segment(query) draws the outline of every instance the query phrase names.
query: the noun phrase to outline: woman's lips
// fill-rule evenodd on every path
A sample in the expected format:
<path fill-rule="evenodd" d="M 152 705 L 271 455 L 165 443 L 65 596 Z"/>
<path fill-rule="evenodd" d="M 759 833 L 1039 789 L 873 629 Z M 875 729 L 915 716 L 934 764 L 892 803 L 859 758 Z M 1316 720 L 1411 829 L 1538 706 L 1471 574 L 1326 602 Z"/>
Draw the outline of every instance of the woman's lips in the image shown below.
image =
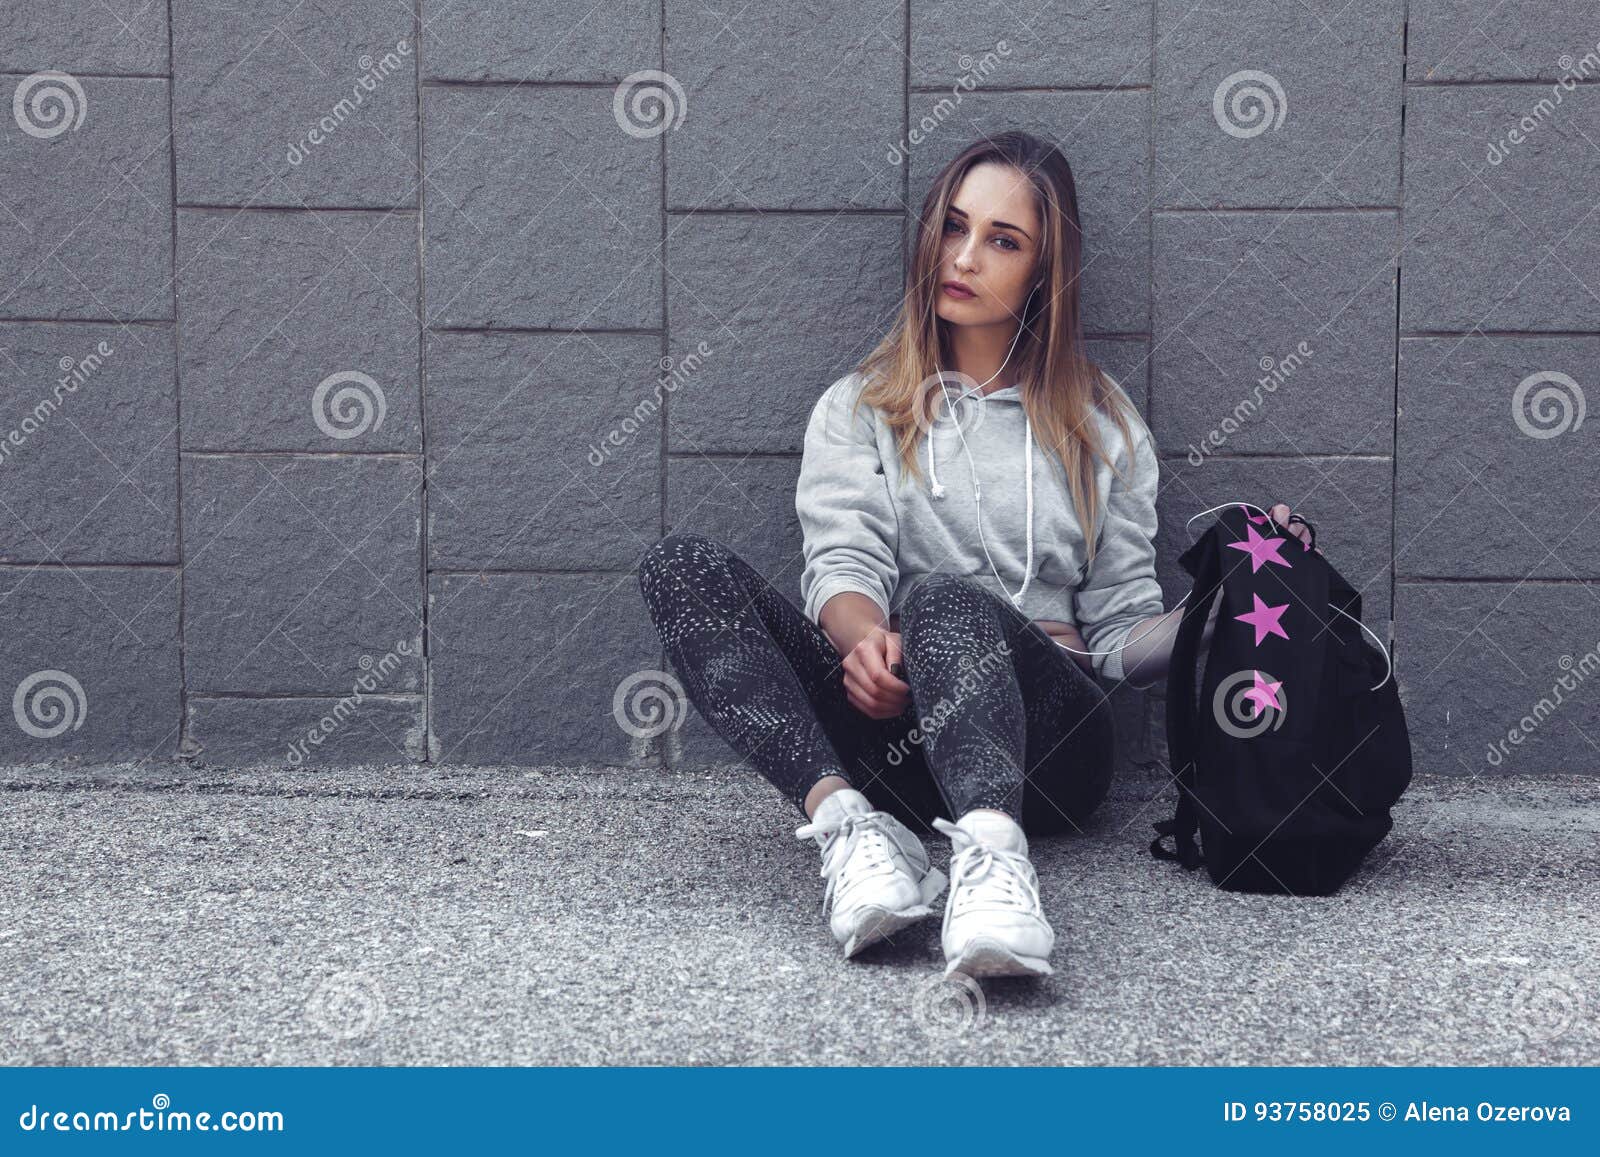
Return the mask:
<path fill-rule="evenodd" d="M 958 283 L 950 281 L 943 282 L 941 288 L 947 295 L 959 300 L 968 300 L 977 296 L 974 292 Z"/>

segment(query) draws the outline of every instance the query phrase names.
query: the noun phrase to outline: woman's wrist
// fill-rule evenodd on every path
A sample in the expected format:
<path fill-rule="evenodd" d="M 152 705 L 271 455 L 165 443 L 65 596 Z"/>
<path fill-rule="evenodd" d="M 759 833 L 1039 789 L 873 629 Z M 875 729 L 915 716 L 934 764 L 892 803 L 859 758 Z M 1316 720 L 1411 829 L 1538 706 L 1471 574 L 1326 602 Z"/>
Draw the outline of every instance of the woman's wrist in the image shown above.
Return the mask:
<path fill-rule="evenodd" d="M 819 613 L 819 625 L 840 655 L 847 655 L 874 630 L 887 625 L 881 609 L 873 599 L 859 592 L 843 591 L 828 600 Z"/>

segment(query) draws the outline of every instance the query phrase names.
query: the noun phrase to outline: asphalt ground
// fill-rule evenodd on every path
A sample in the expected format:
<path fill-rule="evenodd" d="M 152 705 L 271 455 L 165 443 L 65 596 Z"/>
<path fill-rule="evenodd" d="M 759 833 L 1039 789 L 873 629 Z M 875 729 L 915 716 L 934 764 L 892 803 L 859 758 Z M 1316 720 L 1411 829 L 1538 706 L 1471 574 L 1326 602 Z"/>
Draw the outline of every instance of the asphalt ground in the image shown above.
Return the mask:
<path fill-rule="evenodd" d="M 1420 774 L 1395 811 L 1396 830 L 1337 896 L 1311 899 L 1231 894 L 1146 853 L 1150 822 L 1169 814 L 1172 791 L 1159 781 L 1121 781 L 1085 833 L 1033 842 L 1047 911 L 1059 937 L 1051 978 L 943 983 L 936 919 L 846 962 L 825 929 L 816 846 L 792 836 L 801 817 L 769 786 L 738 766 L 691 774 L 575 768 L 514 769 L 202 770 L 166 765 L 0 768 L 0 1064 L 1594 1064 L 1600 1061 L 1600 780 L 1580 777 L 1466 779 Z"/>

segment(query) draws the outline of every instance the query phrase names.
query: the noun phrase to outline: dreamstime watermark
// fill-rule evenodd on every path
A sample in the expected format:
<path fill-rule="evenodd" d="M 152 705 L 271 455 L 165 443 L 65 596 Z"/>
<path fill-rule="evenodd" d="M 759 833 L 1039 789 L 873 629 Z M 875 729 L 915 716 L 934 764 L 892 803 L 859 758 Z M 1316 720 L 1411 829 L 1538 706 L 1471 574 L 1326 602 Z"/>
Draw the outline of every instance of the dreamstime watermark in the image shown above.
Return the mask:
<path fill-rule="evenodd" d="M 298 767 L 310 756 L 312 748 L 320 747 L 357 714 L 367 695 L 375 693 L 402 664 L 402 659 L 420 654 L 420 645 L 402 640 L 377 660 L 365 654 L 357 661 L 362 673 L 356 678 L 349 693 L 338 700 L 329 713 L 323 715 L 303 736 L 290 742 L 286 758 L 289 765 Z"/>
<path fill-rule="evenodd" d="M 1213 93 L 1212 109 L 1215 122 L 1228 135 L 1241 139 L 1249 139 L 1280 127 L 1287 115 L 1287 98 L 1281 84 L 1272 74 L 1260 70 L 1247 69 L 1234 72 L 1222 80 Z"/>
<path fill-rule="evenodd" d="M 1508 987 L 1506 1002 L 1509 1007 L 1512 1028 L 1526 1046 L 1544 1044 L 1563 1036 L 1586 1012 L 1586 998 L 1583 985 L 1572 975 L 1547 969 L 1518 976 Z"/>
<path fill-rule="evenodd" d="M 897 166 L 906 162 L 912 148 L 929 140 L 934 132 L 952 117 L 963 101 L 966 93 L 973 91 L 997 69 L 1001 59 L 1009 56 L 1011 51 L 1006 39 L 996 41 L 995 47 L 974 60 L 969 54 L 963 54 L 956 60 L 961 73 L 952 85 L 949 96 L 943 97 L 909 129 L 907 136 L 893 144 L 886 154 L 886 161 Z"/>
<path fill-rule="evenodd" d="M 611 457 L 615 449 L 625 448 L 660 410 L 664 394 L 674 394 L 698 373 L 713 351 L 703 339 L 691 352 L 676 362 L 670 357 L 663 357 L 659 363 L 661 374 L 657 377 L 651 395 L 641 400 L 623 420 L 590 446 L 587 458 L 591 465 L 598 468 Z"/>
<path fill-rule="evenodd" d="M 4 464 L 18 448 L 22 447 L 28 439 L 40 431 L 61 407 L 67 395 L 75 393 L 116 351 L 108 342 L 101 340 L 89 354 L 79 360 L 65 355 L 58 361 L 58 367 L 62 372 L 52 387 L 50 396 L 42 399 L 34 405 L 18 426 L 9 431 L 0 443 L 0 465 Z"/>
<path fill-rule="evenodd" d="M 334 439 L 347 440 L 380 428 L 386 415 L 386 396 L 376 380 L 361 371 L 347 370 L 328 375 L 318 385 L 313 392 L 311 408 L 314 421 L 321 432 Z"/>
<path fill-rule="evenodd" d="M 913 995 L 911 1011 L 914 1022 L 929 1036 L 944 1039 L 957 1038 L 982 1027 L 986 1017 L 986 1003 L 982 987 L 975 979 L 958 970 L 948 976 L 938 973 L 918 983 Z"/>
<path fill-rule="evenodd" d="M 335 1040 L 346 1041 L 357 1039 L 370 1033 L 382 1020 L 385 1013 L 385 1003 L 381 988 L 374 979 L 364 973 L 340 970 L 320 982 L 308 998 L 305 1008 L 307 1018 L 317 1030 Z"/>
<path fill-rule="evenodd" d="M 1554 116 L 1556 108 L 1564 102 L 1565 94 L 1576 91 L 1579 80 L 1586 80 L 1600 71 L 1600 44 L 1576 59 L 1571 54 L 1563 54 L 1556 62 L 1563 72 L 1550 86 L 1550 96 L 1541 98 L 1498 138 L 1490 141 L 1487 146 L 1485 159 L 1490 166 L 1498 166 L 1510 156 L 1512 149 L 1525 143 Z"/>
<path fill-rule="evenodd" d="M 632 673 L 620 682 L 613 695 L 613 715 L 619 727 L 627 734 L 637 739 L 650 739 L 681 726 L 687 715 L 688 701 L 681 683 L 671 672 L 651 669 Z"/>
<path fill-rule="evenodd" d="M 342 98 L 325 114 L 316 121 L 299 140 L 289 146 L 285 158 L 292 167 L 297 167 L 305 161 L 313 149 L 327 142 L 341 126 L 363 106 L 370 95 L 376 92 L 381 82 L 403 67 L 404 58 L 411 56 L 412 46 L 408 40 L 401 38 L 392 49 L 376 60 L 366 53 L 359 57 L 357 63 L 362 72 L 352 87 L 350 96 Z"/>
<path fill-rule="evenodd" d="M 13 116 L 20 129 L 27 135 L 36 139 L 47 140 L 78 129 L 86 117 L 87 101 L 83 88 L 73 76 L 60 71 L 48 70 L 31 74 L 19 82 L 13 94 Z"/>
<path fill-rule="evenodd" d="M 208 1111 L 172 1110 L 170 1095 L 158 1093 L 151 1098 L 151 1106 L 123 1112 L 104 1109 L 53 1109 L 33 1103 L 19 1115 L 18 1124 L 22 1131 L 42 1133 L 52 1132 L 267 1132 L 282 1133 L 285 1128 L 284 1113 L 274 1110 L 238 1110 Z"/>
<path fill-rule="evenodd" d="M 1511 407 L 1514 422 L 1523 434 L 1534 439 L 1550 439 L 1580 427 L 1586 414 L 1586 398 L 1581 386 L 1570 376 L 1559 371 L 1547 370 L 1531 374 L 1520 381 L 1513 393 Z"/>
<path fill-rule="evenodd" d="M 69 673 L 55 669 L 44 669 L 30 674 L 20 681 L 13 695 L 13 715 L 18 727 L 33 738 L 48 739 L 82 728 L 87 712 L 87 695 L 81 683 Z"/>
<path fill-rule="evenodd" d="M 1485 761 L 1492 767 L 1500 767 L 1510 755 L 1510 747 L 1519 746 L 1548 720 L 1584 680 L 1600 670 L 1600 643 L 1575 660 L 1571 655 L 1564 654 L 1557 660 L 1557 666 L 1566 674 L 1558 675 L 1549 695 L 1543 696 L 1536 702 L 1530 712 L 1521 717 L 1516 726 L 1509 729 L 1504 739 L 1498 739 L 1488 744 Z"/>
<path fill-rule="evenodd" d="M 1456 1022 L 1475 1024 L 1486 1047 L 1497 1053 L 1522 1054 L 1554 1043 L 1587 1018 L 1591 982 L 1543 962 L 1525 953 L 1498 952 L 1489 956 L 1461 958 L 1453 967 L 1387 977 L 1381 989 L 1390 995 L 1381 1015 L 1395 1023 L 1388 1031 L 1404 1031 L 1401 1021 L 1416 1017 L 1420 1009 L 1437 1008 L 1439 997 L 1418 1002 L 1418 989 L 1449 995 Z"/>
<path fill-rule="evenodd" d="M 943 370 L 927 377 L 915 386 L 912 407 L 912 417 L 919 434 L 929 435 L 939 421 L 950 420 L 965 435 L 971 435 L 980 428 L 987 413 L 986 396 L 975 378 L 958 370 Z"/>
<path fill-rule="evenodd" d="M 975 658 L 964 654 L 958 658 L 957 665 L 961 672 L 951 693 L 942 696 L 917 722 L 904 737 L 891 744 L 886 754 L 886 763 L 897 768 L 910 753 L 911 749 L 922 744 L 935 736 L 962 702 L 982 685 L 983 680 L 995 669 L 1010 661 L 1011 649 L 1007 641 L 1002 639 L 990 650 Z"/>
<path fill-rule="evenodd" d="M 1287 708 L 1287 698 L 1281 681 L 1259 670 L 1248 669 L 1233 673 L 1221 681 L 1213 695 L 1212 704 L 1213 716 L 1223 731 L 1236 738 L 1247 739 L 1282 726 Z"/>
<path fill-rule="evenodd" d="M 1263 355 L 1258 364 L 1263 373 L 1257 380 L 1251 394 L 1238 402 L 1218 426 L 1212 428 L 1201 440 L 1201 444 L 1189 443 L 1188 462 L 1194 466 L 1201 465 L 1212 451 L 1222 446 L 1249 421 L 1253 420 L 1265 406 L 1265 397 L 1274 394 L 1279 387 L 1306 365 L 1314 355 L 1308 342 L 1301 340 L 1290 355 L 1280 358 Z"/>
<path fill-rule="evenodd" d="M 617 124 L 630 136 L 641 139 L 653 138 L 670 129 L 677 130 L 686 115 L 686 95 L 680 83 L 670 74 L 657 70 L 640 70 L 622 79 L 613 95 L 613 111 Z"/>

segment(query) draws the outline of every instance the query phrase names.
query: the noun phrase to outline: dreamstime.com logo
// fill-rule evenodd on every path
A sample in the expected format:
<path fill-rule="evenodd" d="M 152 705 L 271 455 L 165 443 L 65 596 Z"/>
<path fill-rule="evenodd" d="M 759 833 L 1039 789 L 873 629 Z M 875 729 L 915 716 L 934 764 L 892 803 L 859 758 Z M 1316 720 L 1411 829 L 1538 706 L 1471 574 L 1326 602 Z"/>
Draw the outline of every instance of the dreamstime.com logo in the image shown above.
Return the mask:
<path fill-rule="evenodd" d="M 660 670 L 644 670 L 628 675 L 616 688 L 613 699 L 613 715 L 621 730 L 635 738 L 646 739 L 661 735 L 682 725 L 687 714 L 688 701 L 681 683 L 672 673 Z"/>
<path fill-rule="evenodd" d="M 911 1008 L 913 1020 L 928 1036 L 943 1039 L 954 1039 L 981 1028 L 986 1018 L 986 1002 L 981 985 L 968 974 L 957 971 L 947 976 L 937 973 L 919 983 L 914 993 Z"/>
<path fill-rule="evenodd" d="M 299 167 L 315 148 L 327 142 L 339 128 L 365 104 L 367 96 L 376 92 L 383 80 L 401 69 L 404 58 L 409 57 L 412 50 L 408 40 L 400 39 L 394 48 L 375 60 L 370 54 L 362 54 L 356 62 L 362 73 L 352 86 L 350 96 L 341 98 L 328 112 L 317 120 L 298 141 L 290 145 L 285 158 L 292 167 Z"/>
<path fill-rule="evenodd" d="M 675 130 L 681 125 L 686 114 L 686 95 L 680 83 L 670 74 L 657 70 L 641 70 L 624 78 L 613 93 L 613 112 L 618 125 L 630 136 L 641 139 L 653 138 L 670 129 Z"/>
<path fill-rule="evenodd" d="M 1579 82 L 1591 80 L 1600 70 L 1600 44 L 1575 59 L 1569 52 L 1557 58 L 1556 63 L 1563 73 L 1550 85 L 1549 96 L 1542 96 L 1531 105 L 1531 111 L 1519 115 L 1514 124 L 1499 137 L 1488 142 L 1485 159 L 1490 166 L 1499 166 L 1511 155 L 1512 149 L 1526 143 L 1547 123 L 1553 120 L 1556 108 L 1564 103 L 1564 94 L 1579 91 Z"/>
<path fill-rule="evenodd" d="M 1587 1025 L 1592 1017 L 1588 993 L 1593 989 L 1592 971 L 1569 972 L 1527 954 L 1500 953 L 1490 956 L 1463 958 L 1453 966 L 1416 972 L 1417 964 L 1402 964 L 1399 976 L 1390 976 L 1380 990 L 1386 994 L 1379 1006 L 1388 1032 L 1409 1032 L 1427 1024 L 1428 1013 L 1446 993 L 1455 1005 L 1458 1021 L 1475 1025 L 1480 1046 L 1496 1064 L 1515 1057 L 1519 1063 L 1554 1063 L 1557 1058 L 1544 1055 L 1578 1025 Z M 1431 1000 L 1418 1001 L 1418 992 L 1437 993 Z"/>
<path fill-rule="evenodd" d="M 992 671 L 1008 663 L 1011 653 L 1008 642 L 1002 638 L 993 650 L 987 651 L 976 659 L 969 655 L 960 655 L 956 663 L 962 673 L 953 689 L 954 697 L 943 694 L 904 736 L 890 745 L 884 758 L 890 766 L 898 767 L 907 758 L 911 749 L 932 739 L 955 712 L 960 703 L 982 686 Z"/>
<path fill-rule="evenodd" d="M 376 693 L 403 664 L 404 658 L 421 654 L 421 644 L 399 640 L 393 648 L 376 660 L 369 654 L 363 654 L 357 662 L 362 674 L 355 679 L 349 693 L 338 700 L 330 711 L 322 716 L 305 734 L 291 742 L 286 756 L 288 764 L 298 767 L 311 756 L 311 748 L 320 746 L 339 732 L 344 725 L 358 713 L 367 695 Z"/>
<path fill-rule="evenodd" d="M 37 139 L 47 140 L 78 129 L 86 116 L 87 100 L 83 89 L 77 80 L 67 73 L 56 71 L 40 71 L 25 77 L 14 90 L 12 106 L 14 119 L 24 133 Z"/>
<path fill-rule="evenodd" d="M 330 374 L 317 385 L 312 398 L 312 414 L 318 428 L 329 437 L 341 440 L 351 439 L 380 428 L 386 415 L 386 398 L 383 390 L 372 377 L 360 371 L 348 370 Z"/>
<path fill-rule="evenodd" d="M 974 91 L 998 70 L 1000 60 L 1009 56 L 1011 51 L 1007 40 L 999 39 L 993 49 L 984 53 L 976 59 L 969 54 L 959 55 L 956 63 L 961 73 L 952 85 L 948 96 L 942 96 L 911 126 L 907 135 L 891 146 L 886 155 L 886 160 L 897 167 L 907 161 L 913 148 L 927 142 L 938 128 L 950 119 L 963 102 L 966 93 Z"/>
<path fill-rule="evenodd" d="M 1563 654 L 1556 662 L 1563 673 L 1557 676 L 1549 694 L 1541 697 L 1516 725 L 1508 730 L 1504 739 L 1495 739 L 1488 744 L 1486 760 L 1490 766 L 1499 767 L 1511 756 L 1511 746 L 1519 746 L 1536 732 L 1568 700 L 1570 692 L 1575 692 L 1584 681 L 1600 673 L 1600 644 L 1575 659 L 1569 654 Z"/>
<path fill-rule="evenodd" d="M 22 448 L 32 437 L 42 432 L 57 412 L 61 410 L 68 395 L 74 394 L 98 372 L 115 352 L 115 347 L 102 339 L 83 359 L 64 354 L 56 364 L 62 372 L 53 385 L 49 396 L 42 398 L 27 412 L 18 426 L 0 436 L 0 465 L 15 458 L 15 451 Z"/>
<path fill-rule="evenodd" d="M 1550 1043 L 1564 1035 L 1574 1024 L 1585 1018 L 1587 1004 L 1583 986 L 1575 976 L 1548 969 L 1520 975 L 1506 985 L 1505 1003 L 1509 1007 L 1511 1028 L 1526 1047 Z"/>
<path fill-rule="evenodd" d="M 701 340 L 693 350 L 678 360 L 665 356 L 657 363 L 660 371 L 649 397 L 641 399 L 624 419 L 589 447 L 587 458 L 591 466 L 599 467 L 612 457 L 614 450 L 626 447 L 643 431 L 649 430 L 647 422 L 662 410 L 663 394 L 673 394 L 698 375 L 713 350 L 706 341 Z"/>
<path fill-rule="evenodd" d="M 305 1011 L 309 1023 L 321 1033 L 338 1041 L 354 1040 L 371 1033 L 384 1018 L 386 1007 L 381 988 L 373 978 L 363 973 L 352 971 L 339 971 L 322 980 L 307 1000 Z"/>
<path fill-rule="evenodd" d="M 1511 408 L 1514 422 L 1523 434 L 1534 439 L 1551 439 L 1581 426 L 1586 413 L 1586 401 L 1582 387 L 1570 376 L 1559 371 L 1547 370 L 1530 374 L 1521 381 L 1513 392 Z"/>
<path fill-rule="evenodd" d="M 1292 353 L 1280 359 L 1264 354 L 1257 363 L 1263 372 L 1257 380 L 1252 395 L 1241 399 L 1218 427 L 1213 427 L 1201 440 L 1201 446 L 1190 443 L 1188 457 L 1190 465 L 1199 466 L 1214 449 L 1224 446 L 1231 436 L 1243 428 L 1245 423 L 1254 419 L 1265 407 L 1267 397 L 1275 393 L 1277 389 L 1305 366 L 1313 356 L 1313 349 L 1302 339 Z"/>
<path fill-rule="evenodd" d="M 171 1097 L 162 1092 L 152 1096 L 151 1106 L 123 1113 L 105 1110 L 54 1110 L 33 1104 L 19 1115 L 18 1125 L 24 1132 L 274 1132 L 281 1133 L 286 1128 L 282 1111 L 226 1110 L 222 1112 L 171 1110 Z"/>
<path fill-rule="evenodd" d="M 18 684 L 13 697 L 13 715 L 18 726 L 28 735 L 42 739 L 54 738 L 70 730 L 75 731 L 81 728 L 87 713 L 87 697 L 81 683 L 68 672 L 46 668 L 28 675 Z"/>
<path fill-rule="evenodd" d="M 1236 738 L 1249 739 L 1268 730 L 1277 730 L 1282 724 L 1287 710 L 1287 701 L 1282 682 L 1259 670 L 1247 669 L 1232 674 L 1220 682 L 1213 696 L 1212 707 L 1215 720 L 1226 733 Z"/>
<path fill-rule="evenodd" d="M 986 397 L 975 378 L 962 372 L 951 370 L 930 375 L 917 385 L 913 402 L 913 418 L 919 434 L 928 435 L 939 421 L 950 420 L 966 435 L 974 434 L 981 426 L 987 411 Z"/>
<path fill-rule="evenodd" d="M 1213 94 L 1212 109 L 1215 121 L 1228 135 L 1241 139 L 1249 139 L 1280 127 L 1287 114 L 1287 96 L 1278 80 L 1264 71 L 1247 69 L 1234 72 L 1221 81 Z"/>

